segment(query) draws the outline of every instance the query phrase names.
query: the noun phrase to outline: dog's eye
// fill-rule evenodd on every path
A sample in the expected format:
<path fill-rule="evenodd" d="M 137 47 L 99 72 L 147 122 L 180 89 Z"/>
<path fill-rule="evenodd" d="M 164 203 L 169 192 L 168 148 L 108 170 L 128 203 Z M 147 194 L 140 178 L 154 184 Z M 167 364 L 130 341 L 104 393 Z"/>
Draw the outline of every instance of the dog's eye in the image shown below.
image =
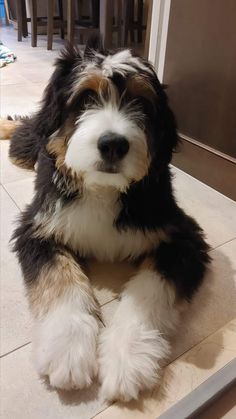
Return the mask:
<path fill-rule="evenodd" d="M 98 97 L 98 93 L 91 89 L 87 89 L 82 92 L 81 92 L 80 96 L 81 100 L 88 101 L 88 102 L 93 101 L 95 101 Z"/>
<path fill-rule="evenodd" d="M 128 104 L 128 106 L 138 108 L 143 114 L 148 116 L 150 119 L 155 112 L 153 104 L 153 102 L 146 97 L 141 95 L 136 96 L 128 91 L 127 91 L 122 95 L 121 100 L 121 107 L 125 106 L 125 108 Z"/>
<path fill-rule="evenodd" d="M 91 89 L 87 89 L 83 91 L 78 95 L 78 96 L 74 98 L 72 103 L 71 104 L 72 109 L 74 110 L 78 110 L 80 111 L 85 109 L 92 105 L 97 103 L 98 99 L 98 96 L 96 92 Z"/>

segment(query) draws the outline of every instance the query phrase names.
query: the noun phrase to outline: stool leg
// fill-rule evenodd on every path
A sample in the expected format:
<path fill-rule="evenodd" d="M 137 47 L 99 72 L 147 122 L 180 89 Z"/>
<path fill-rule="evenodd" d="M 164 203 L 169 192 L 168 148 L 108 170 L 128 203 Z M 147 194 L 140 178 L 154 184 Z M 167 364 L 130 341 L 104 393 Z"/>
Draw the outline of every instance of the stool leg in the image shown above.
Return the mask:
<path fill-rule="evenodd" d="M 129 11 L 128 22 L 130 33 L 130 39 L 131 43 L 134 43 L 135 41 L 135 37 L 134 30 L 133 26 L 135 18 L 135 7 L 134 0 L 129 0 Z M 128 37 L 127 35 L 127 39 L 128 41 Z"/>
<path fill-rule="evenodd" d="M 63 7 L 63 2 L 62 0 L 58 0 L 59 15 L 60 19 L 60 31 L 61 39 L 64 39 L 64 24 Z"/>
<path fill-rule="evenodd" d="M 74 8 L 75 4 L 74 5 L 74 0 L 67 0 L 67 37 L 70 43 L 73 44 L 74 38 L 74 24 L 75 12 Z"/>
<path fill-rule="evenodd" d="M 48 0 L 47 5 L 47 49 L 50 50 L 52 49 L 53 37 L 53 33 L 54 9 L 54 0 Z"/>
<path fill-rule="evenodd" d="M 153 4 L 153 0 L 149 0 L 148 5 L 148 12 L 146 28 L 145 37 L 145 43 L 144 54 L 144 58 L 148 59 L 149 50 L 150 36 L 151 26 L 152 14 Z"/>
<path fill-rule="evenodd" d="M 138 43 L 141 43 L 142 41 L 142 33 L 143 17 L 143 0 L 138 0 L 138 14 L 137 18 L 138 26 L 137 33 L 138 31 Z"/>
<path fill-rule="evenodd" d="M 22 9 L 22 1 L 20 0 L 18 0 L 16 4 L 17 23 L 18 29 L 18 41 L 22 42 L 23 26 Z"/>
<path fill-rule="evenodd" d="M 123 47 L 127 44 L 128 38 L 129 23 L 130 17 L 130 0 L 122 0 L 122 23 L 121 42 L 121 46 Z"/>
<path fill-rule="evenodd" d="M 22 3 L 22 27 L 23 37 L 27 37 L 28 35 L 27 19 L 26 10 L 26 5 L 25 0 L 23 0 Z"/>
<path fill-rule="evenodd" d="M 122 5 L 120 0 L 116 0 L 115 4 L 114 5 L 115 24 L 117 27 L 117 46 L 120 47 L 122 42 Z"/>
<path fill-rule="evenodd" d="M 112 7 L 113 5 L 111 0 L 100 0 L 100 4 L 99 23 L 99 27 L 101 36 L 102 36 L 105 48 L 110 48 L 112 45 Z"/>
<path fill-rule="evenodd" d="M 36 47 L 37 45 L 37 1 L 35 0 L 30 0 L 30 5 L 31 23 L 31 45 L 32 47 Z"/>
<path fill-rule="evenodd" d="M 91 4 L 92 6 L 92 22 L 93 26 L 97 28 L 99 24 L 99 1 L 97 0 L 92 0 Z"/>
<path fill-rule="evenodd" d="M 5 23 L 8 27 L 9 25 L 9 9 L 8 5 L 7 0 L 4 0 L 4 4 L 5 18 Z"/>
<path fill-rule="evenodd" d="M 77 0 L 77 9 L 78 23 L 80 24 L 83 19 L 83 0 Z"/>

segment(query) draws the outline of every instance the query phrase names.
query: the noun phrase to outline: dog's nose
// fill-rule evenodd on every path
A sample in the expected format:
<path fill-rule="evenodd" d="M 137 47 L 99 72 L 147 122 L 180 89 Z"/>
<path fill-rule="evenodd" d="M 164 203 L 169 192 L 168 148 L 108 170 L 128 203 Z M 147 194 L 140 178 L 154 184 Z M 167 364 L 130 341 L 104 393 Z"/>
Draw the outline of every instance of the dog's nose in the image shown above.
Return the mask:
<path fill-rule="evenodd" d="M 99 137 L 97 145 L 103 159 L 112 163 L 122 159 L 127 153 L 129 149 L 129 143 L 127 139 L 123 136 L 116 133 L 110 132 L 105 132 Z"/>

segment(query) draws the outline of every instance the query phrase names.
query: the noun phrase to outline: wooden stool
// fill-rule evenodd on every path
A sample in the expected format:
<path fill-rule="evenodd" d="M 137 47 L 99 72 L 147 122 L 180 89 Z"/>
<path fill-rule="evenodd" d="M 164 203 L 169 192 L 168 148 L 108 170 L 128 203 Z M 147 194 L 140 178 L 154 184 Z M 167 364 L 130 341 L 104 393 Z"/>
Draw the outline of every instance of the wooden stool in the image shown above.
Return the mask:
<path fill-rule="evenodd" d="M 55 0 L 48 0 L 47 5 L 47 49 L 50 50 L 52 49 L 53 38 L 54 18 L 54 10 Z M 60 23 L 60 29 L 61 39 L 64 39 L 64 28 L 63 9 L 63 0 L 58 0 L 59 17 Z"/>
<path fill-rule="evenodd" d="M 67 0 L 67 37 L 70 43 L 73 44 L 74 40 L 75 29 L 77 29 L 79 33 L 81 44 L 83 41 L 83 35 L 90 35 L 88 34 L 99 32 L 99 0 L 90 0 L 89 4 L 90 8 L 90 15 L 91 15 L 90 19 L 84 19 L 82 15 L 83 0 L 77 0 L 78 10 L 78 19 L 79 20 L 75 21 L 75 0 Z"/>
<path fill-rule="evenodd" d="M 25 37 L 29 36 L 28 35 L 27 22 L 26 9 L 25 0 L 18 0 L 16 3 L 16 13 L 18 32 L 18 41 L 22 41 L 22 36 Z"/>
<path fill-rule="evenodd" d="M 47 0 L 47 49 L 50 50 L 52 49 L 53 37 L 54 19 L 54 10 L 55 0 Z M 37 0 L 30 0 L 31 27 L 31 43 L 32 47 L 36 47 L 37 45 L 37 23 L 42 20 L 41 18 L 37 18 Z M 55 18 L 60 20 L 60 30 L 61 38 L 64 39 L 64 30 L 63 7 L 63 0 L 58 0 L 59 18 Z"/>
<path fill-rule="evenodd" d="M 100 32 L 103 36 L 105 47 L 109 48 L 112 47 L 112 36 L 113 32 L 118 32 L 118 47 L 125 47 L 128 42 L 128 36 L 130 32 L 130 41 L 134 43 L 134 38 L 135 30 L 137 30 L 137 34 L 138 42 L 142 42 L 142 31 L 147 28 L 143 24 L 143 0 L 137 0 L 135 3 L 135 0 L 113 0 L 113 2 L 110 0 L 100 0 Z M 135 7 L 137 3 L 137 20 L 135 20 Z"/>
<path fill-rule="evenodd" d="M 134 19 L 135 13 L 135 4 L 134 0 L 122 0 L 122 25 L 121 46 L 123 47 L 127 45 L 128 41 L 128 34 L 130 31 L 130 38 L 131 42 L 135 42 L 134 31 L 137 30 L 137 37 L 138 43 L 142 43 L 142 31 L 147 28 L 143 24 L 143 0 L 137 0 L 137 20 Z"/>

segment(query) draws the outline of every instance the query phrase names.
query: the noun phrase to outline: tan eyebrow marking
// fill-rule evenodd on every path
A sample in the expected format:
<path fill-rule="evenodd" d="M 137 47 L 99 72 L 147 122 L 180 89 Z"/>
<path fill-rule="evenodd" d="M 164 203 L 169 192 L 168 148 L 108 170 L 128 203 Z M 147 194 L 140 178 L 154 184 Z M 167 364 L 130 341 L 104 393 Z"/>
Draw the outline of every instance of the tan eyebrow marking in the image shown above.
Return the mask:
<path fill-rule="evenodd" d="M 79 95 L 81 93 L 86 90 L 91 90 L 97 93 L 100 97 L 104 99 L 110 98 L 113 100 L 111 101 L 117 100 L 118 96 L 118 93 L 116 87 L 115 87 L 110 79 L 103 76 L 102 73 L 95 72 L 85 76 L 78 80 L 78 82 L 74 86 L 72 94 L 69 100 L 69 102 L 71 102 L 75 96 Z"/>
<path fill-rule="evenodd" d="M 136 74 L 134 75 L 128 79 L 127 84 L 127 91 L 133 96 L 141 96 L 149 100 L 154 104 L 154 103 L 156 99 L 156 93 L 151 83 L 147 77 Z"/>

